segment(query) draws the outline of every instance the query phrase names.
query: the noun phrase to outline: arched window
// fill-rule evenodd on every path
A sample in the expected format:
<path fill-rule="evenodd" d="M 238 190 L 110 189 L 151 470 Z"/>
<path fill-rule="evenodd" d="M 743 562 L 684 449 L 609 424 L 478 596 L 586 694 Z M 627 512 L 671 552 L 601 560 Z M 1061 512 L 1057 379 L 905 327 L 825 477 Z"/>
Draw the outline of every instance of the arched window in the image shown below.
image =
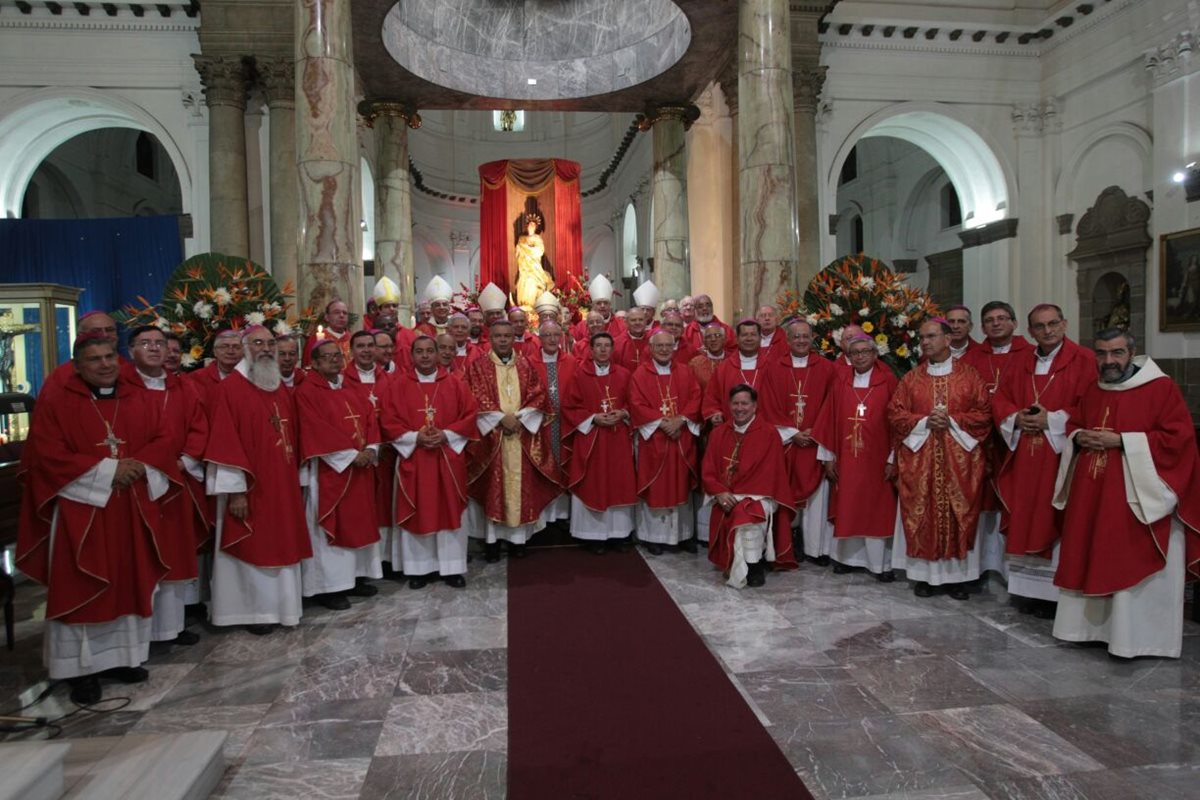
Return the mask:
<path fill-rule="evenodd" d="M 153 180 L 157 180 L 156 155 L 155 141 L 151 135 L 143 131 L 137 136 L 135 146 L 136 169 L 139 174 Z"/>
<path fill-rule="evenodd" d="M 961 226 L 962 222 L 962 213 L 958 195 L 952 183 L 948 183 L 941 188 L 940 197 L 941 223 L 942 229 Z"/>
<path fill-rule="evenodd" d="M 853 220 L 852 249 L 853 254 L 862 253 L 865 249 L 864 224 L 861 216 L 856 216 Z"/>
<path fill-rule="evenodd" d="M 857 147 L 851 149 L 842 167 L 839 179 L 839 186 L 848 182 L 854 180 L 858 177 Z"/>

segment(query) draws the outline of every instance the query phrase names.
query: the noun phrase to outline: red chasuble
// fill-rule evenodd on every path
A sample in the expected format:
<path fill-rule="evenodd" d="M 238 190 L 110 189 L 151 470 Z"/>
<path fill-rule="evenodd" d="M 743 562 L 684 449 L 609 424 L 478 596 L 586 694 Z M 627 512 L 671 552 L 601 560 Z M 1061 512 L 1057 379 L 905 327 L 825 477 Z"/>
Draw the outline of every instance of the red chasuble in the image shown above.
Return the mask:
<path fill-rule="evenodd" d="M 835 380 L 833 366 L 816 353 L 809 353 L 806 367 L 794 368 L 790 350 L 781 355 L 775 353 L 765 365 L 759 402 L 759 410 L 765 421 L 771 425 L 804 431 L 813 430 Z M 808 498 L 819 489 L 824 475 L 824 468 L 816 459 L 817 445 L 802 447 L 789 442 L 784 447 L 788 475 L 792 491 L 788 498 L 793 508 L 803 508 Z"/>
<path fill-rule="evenodd" d="M 888 409 L 889 420 L 897 440 L 895 448 L 902 519 L 906 537 L 908 557 L 932 561 L 965 558 L 974 545 L 981 505 L 985 468 L 983 448 L 978 446 L 968 453 L 951 437 L 949 430 L 931 431 L 923 446 L 915 453 L 902 443 L 921 419 L 931 413 L 936 403 L 944 404 L 952 418 L 965 433 L 982 442 L 991 431 L 991 416 L 985 384 L 974 369 L 955 367 L 949 375 L 931 378 L 923 364 L 906 374 L 897 387 Z"/>
<path fill-rule="evenodd" d="M 604 330 L 615 338 L 627 330 L 625 323 L 623 319 L 611 314 L 605 325 Z M 577 342 L 587 342 L 590 337 L 585 319 L 581 319 L 571 327 L 571 336 Z"/>
<path fill-rule="evenodd" d="M 995 481 L 1001 504 L 1001 528 L 1006 534 L 1006 553 L 1013 555 L 1038 555 L 1049 559 L 1061 532 L 1061 513 L 1051 506 L 1060 458 L 1042 433 L 1034 436 L 1023 435 L 1015 451 L 1000 442 L 1002 457 Z M 1035 375 L 1036 351 L 1030 346 L 1004 370 L 1000 387 L 992 397 L 993 417 L 998 428 L 1007 417 L 1035 404 L 1049 411 L 1066 411 L 1072 419 L 1077 415 L 1079 399 L 1097 380 L 1096 359 L 1091 350 L 1064 339 L 1047 375 Z"/>
<path fill-rule="evenodd" d="M 379 541 L 378 520 L 376 512 L 376 468 L 348 466 L 340 474 L 320 458 L 346 450 L 360 451 L 381 440 L 375 412 L 366 395 L 346 387 L 335 389 L 321 375 L 315 374 L 297 389 L 294 395 L 300 432 L 300 463 L 317 458 L 317 485 L 308 489 L 317 492 L 317 523 L 331 546 L 355 549 L 367 546 Z"/>
<path fill-rule="evenodd" d="M 547 419 L 552 411 L 537 369 L 525 358 L 514 352 L 514 365 L 519 385 L 516 409 L 529 408 L 543 412 L 543 423 L 533 435 L 521 424 L 515 436 L 519 437 L 523 456 L 521 466 L 519 525 L 535 522 L 547 505 L 561 493 L 559 481 L 560 469 L 553 456 Z M 488 519 L 508 525 L 505 504 L 503 464 L 500 455 L 503 429 L 498 425 L 487 434 L 467 447 L 469 494 L 483 507 Z M 501 411 L 495 353 L 489 353 L 487 357 L 479 358 L 469 366 L 464 377 L 467 386 L 478 402 L 478 413 Z"/>
<path fill-rule="evenodd" d="M 638 435 L 637 482 L 638 494 L 651 508 L 670 509 L 689 501 L 691 492 L 698 486 L 697 440 L 685 424 L 677 440 L 672 440 L 660 429 L 656 429 L 648 440 Z M 669 416 L 679 415 L 697 425 L 700 421 L 700 392 L 691 371 L 672 368 L 670 375 L 658 375 L 652 358 L 631 375 L 629 403 L 633 426 L 637 428 Z"/>
<path fill-rule="evenodd" d="M 589 361 L 579 366 L 562 399 L 563 435 L 571 438 L 571 457 L 567 465 L 567 489 L 577 496 L 589 510 L 602 511 L 615 506 L 629 506 L 637 503 L 637 486 L 633 452 L 633 428 L 624 422 L 612 427 L 592 426 L 586 435 L 577 429 L 583 421 L 595 414 L 628 409 L 629 371 L 619 365 L 611 364 L 607 376 L 597 375 L 594 361 Z"/>
<path fill-rule="evenodd" d="M 886 364 L 878 361 L 871 371 L 868 387 L 853 387 L 853 371 L 835 379 L 813 434 L 821 445 L 835 455 L 839 481 L 832 487 L 828 517 L 834 524 L 834 538 L 865 536 L 886 538 L 894 535 L 896 510 L 896 486 L 885 477 L 886 463 L 894 445 L 887 415 L 888 404 L 898 384 L 897 378 Z"/>
<path fill-rule="evenodd" d="M 711 359 L 705 351 L 689 359 L 688 367 L 696 380 L 701 392 L 706 392 L 708 385 L 720 364 L 724 363 L 724 359 Z"/>
<path fill-rule="evenodd" d="M 1138 521 L 1130 507 L 1125 471 L 1138 466 L 1127 461 L 1132 442 L 1125 441 L 1125 454 L 1119 449 L 1095 451 L 1074 447 L 1063 456 L 1071 459 L 1056 586 L 1088 595 L 1107 595 L 1133 587 L 1165 566 L 1171 521 L 1176 517 L 1183 523 L 1186 540 L 1186 564 L 1190 579 L 1200 578 L 1200 468 L 1192 418 L 1179 388 L 1150 360 L 1138 357 L 1143 367 L 1123 384 L 1094 384 L 1085 391 L 1068 429 L 1110 430 L 1120 434 L 1144 433 L 1157 478 L 1167 485 L 1179 501 L 1173 513 L 1148 525 Z"/>
<path fill-rule="evenodd" d="M 702 325 L 698 320 L 694 320 L 686 325 L 683 336 L 684 340 L 694 349 L 698 352 L 704 351 L 703 334 L 704 328 L 710 325 L 717 325 L 724 329 L 726 334 L 725 343 L 726 352 L 731 354 L 737 351 L 736 337 L 733 328 L 714 316 L 710 322 Z"/>
<path fill-rule="evenodd" d="M 184 376 L 184 380 L 192 385 L 196 390 L 205 409 L 207 416 L 211 420 L 215 404 L 216 391 L 223 381 L 215 361 L 200 369 L 188 373 Z"/>
<path fill-rule="evenodd" d="M 270 393 L 256 387 L 236 370 L 220 384 L 211 421 L 210 438 L 204 458 L 211 463 L 241 470 L 245 475 L 249 511 L 245 520 L 238 520 L 225 510 L 221 548 L 227 555 L 259 567 L 280 567 L 293 565 L 312 555 L 299 484 L 297 442 L 297 418 L 292 391 L 282 386 Z"/>
<path fill-rule="evenodd" d="M 716 369 L 705 390 L 702 402 L 702 417 L 706 420 L 719 413 L 723 414 L 726 421 L 731 416 L 729 392 L 737 384 L 746 384 L 757 390 L 761 389 L 763 368 L 766 364 L 764 354 L 760 353 L 754 369 L 742 369 L 740 352 L 735 351 L 727 356 Z"/>
<path fill-rule="evenodd" d="M 390 448 L 380 448 L 379 461 L 374 471 L 375 481 L 376 510 L 375 515 L 379 525 L 388 526 L 392 525 L 392 518 L 394 502 L 394 482 L 392 477 L 395 465 L 394 450 Z M 386 372 L 382 366 L 376 366 L 374 370 L 375 384 L 363 384 L 356 365 L 352 363 L 343 370 L 345 388 L 361 394 L 373 409 L 376 422 L 379 425 L 383 397 L 390 381 L 394 379 L 393 375 Z M 309 377 L 315 380 L 321 380 L 315 373 Z"/>
<path fill-rule="evenodd" d="M 480 347 L 468 342 L 466 346 L 466 351 L 465 355 L 455 355 L 453 363 L 453 370 L 461 374 L 465 371 L 466 367 L 483 353 Z"/>
<path fill-rule="evenodd" d="M 395 523 L 412 534 L 428 534 L 460 528 L 468 497 L 467 487 L 466 448 L 458 454 L 446 443 L 436 448 L 416 447 L 408 458 L 396 458 Z M 385 439 L 390 442 L 429 426 L 474 440 L 480 438 L 476 422 L 477 404 L 462 379 L 439 368 L 434 383 L 419 383 L 414 370 L 397 373 L 389 384 L 383 401 L 382 422 Z"/>
<path fill-rule="evenodd" d="M 631 372 L 643 363 L 651 359 L 649 351 L 649 340 L 651 332 L 648 328 L 640 339 L 633 338 L 628 331 L 614 338 L 614 343 L 612 359 L 612 363 L 619 365 Z"/>
<path fill-rule="evenodd" d="M 18 534 L 17 565 L 30 578 L 48 587 L 46 618 L 72 624 L 107 622 L 126 615 L 152 616 L 152 591 L 167 572 L 160 505 L 149 498 L 147 480 L 141 479 L 124 489 L 113 489 L 105 507 L 98 508 L 61 497 L 57 494 L 107 458 L 134 458 L 165 473 L 174 483 L 167 493 L 180 491 L 172 441 L 163 422 L 161 405 L 145 391 L 119 385 L 116 399 L 94 399 L 89 387 L 77 375 L 63 383 L 60 390 L 40 397 L 30 434 L 23 448 L 22 467 L 26 474 Z M 51 542 L 51 523 L 57 510 L 58 518 Z"/>
<path fill-rule="evenodd" d="M 789 498 L 791 491 L 787 476 L 781 439 L 773 426 L 756 414 L 743 434 L 737 433 L 731 420 L 717 427 L 710 433 L 703 460 L 703 487 L 706 494 L 714 496 L 725 491 L 736 495 L 757 495 L 774 499 L 778 504 L 775 514 L 790 518 L 794 509 Z M 719 505 L 713 504 L 710 526 L 709 560 L 725 572 L 732 566 L 736 527 L 767 521 L 760 502 L 744 498 L 727 514 Z M 767 534 L 773 536 L 776 568 L 790 569 L 797 567 L 789 524 L 775 524 Z"/>

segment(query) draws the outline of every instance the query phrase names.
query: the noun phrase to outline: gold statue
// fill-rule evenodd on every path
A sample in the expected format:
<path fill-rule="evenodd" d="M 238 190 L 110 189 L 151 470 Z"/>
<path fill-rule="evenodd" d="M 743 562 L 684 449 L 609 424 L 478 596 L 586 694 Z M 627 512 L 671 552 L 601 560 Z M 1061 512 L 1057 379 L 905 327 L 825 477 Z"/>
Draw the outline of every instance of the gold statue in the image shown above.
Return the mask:
<path fill-rule="evenodd" d="M 518 268 L 518 273 L 515 285 L 516 301 L 527 313 L 531 313 L 540 295 L 553 286 L 553 281 L 542 265 L 545 248 L 544 242 L 538 232 L 541 219 L 540 215 L 535 212 L 525 214 L 525 234 L 520 236 L 517 242 L 515 252 Z"/>

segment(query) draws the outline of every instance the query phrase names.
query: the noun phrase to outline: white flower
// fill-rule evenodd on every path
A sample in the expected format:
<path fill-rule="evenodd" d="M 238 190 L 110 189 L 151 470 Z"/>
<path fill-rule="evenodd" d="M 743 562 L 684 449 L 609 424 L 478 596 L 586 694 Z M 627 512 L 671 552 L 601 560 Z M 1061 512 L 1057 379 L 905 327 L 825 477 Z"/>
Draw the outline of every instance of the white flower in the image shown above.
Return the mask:
<path fill-rule="evenodd" d="M 210 319 L 213 313 L 213 305 L 204 301 L 198 301 L 193 306 L 193 310 L 197 317 L 203 320 Z"/>
<path fill-rule="evenodd" d="M 904 314 L 899 314 L 891 318 L 892 324 L 899 328 L 903 328 L 907 325 L 908 321 L 908 317 Z"/>
<path fill-rule="evenodd" d="M 251 312 L 246 315 L 246 321 L 248 325 L 260 325 L 264 323 L 265 319 L 265 315 L 260 312 Z"/>
<path fill-rule="evenodd" d="M 185 351 L 181 356 L 181 366 L 186 367 L 194 365 L 196 361 L 191 355 L 190 353 Z"/>
<path fill-rule="evenodd" d="M 877 341 L 876 346 L 879 356 L 883 356 L 887 355 L 890 351 L 889 345 L 885 343 L 881 343 Z"/>
<path fill-rule="evenodd" d="M 811 326 L 815 325 L 818 321 L 818 317 L 815 313 L 811 313 L 804 317 L 805 321 Z"/>
<path fill-rule="evenodd" d="M 862 287 L 870 289 L 874 287 L 875 283 L 875 278 L 868 276 L 864 275 L 859 277 L 859 283 Z"/>
<path fill-rule="evenodd" d="M 156 316 L 153 325 L 163 331 L 167 331 L 170 329 L 170 325 L 169 321 L 164 318 L 160 316 Z"/>
<path fill-rule="evenodd" d="M 831 303 L 829 306 L 829 311 L 831 315 L 835 316 L 839 316 L 843 314 L 844 310 L 839 305 L 835 303 Z"/>
<path fill-rule="evenodd" d="M 174 308 L 174 312 L 177 317 L 181 317 L 184 313 L 184 309 L 181 303 L 177 303 Z"/>
<path fill-rule="evenodd" d="M 218 287 L 213 294 L 213 299 L 220 305 L 230 305 L 233 299 L 231 294 L 227 288 L 223 287 Z"/>
<path fill-rule="evenodd" d="M 264 305 L 262 309 L 266 312 L 278 312 L 282 310 L 281 305 L 277 302 L 272 302 Z"/>
<path fill-rule="evenodd" d="M 831 336 L 835 343 L 840 347 L 842 339 L 844 328 L 840 327 L 832 332 Z"/>
<path fill-rule="evenodd" d="M 871 310 L 869 306 L 863 306 L 859 312 L 861 316 L 871 316 Z"/>

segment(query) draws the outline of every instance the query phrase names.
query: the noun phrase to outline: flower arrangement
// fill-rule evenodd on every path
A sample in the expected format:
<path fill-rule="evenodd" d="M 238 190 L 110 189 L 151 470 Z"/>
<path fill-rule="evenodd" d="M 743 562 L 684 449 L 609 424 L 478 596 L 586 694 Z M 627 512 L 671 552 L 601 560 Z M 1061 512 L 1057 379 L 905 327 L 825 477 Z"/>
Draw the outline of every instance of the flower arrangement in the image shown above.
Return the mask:
<path fill-rule="evenodd" d="M 451 303 L 452 307 L 455 311 L 464 312 L 471 307 L 478 305 L 478 296 L 481 290 L 480 280 L 477 276 L 473 290 L 465 284 L 460 282 L 458 291 L 454 292 L 451 299 Z"/>
<path fill-rule="evenodd" d="M 902 278 L 881 261 L 859 254 L 835 260 L 815 276 L 802 296 L 789 289 L 779 301 L 785 316 L 801 316 L 813 326 L 815 346 L 827 357 L 836 357 L 846 325 L 857 324 L 874 339 L 880 356 L 898 374 L 903 374 L 919 363 L 918 328 L 923 321 L 939 313 L 938 307 L 926 292 L 907 286 Z"/>
<path fill-rule="evenodd" d="M 206 253 L 189 258 L 175 270 L 165 285 L 161 304 L 152 305 L 142 296 L 136 298 L 140 305 L 129 304 L 113 315 L 129 329 L 149 324 L 179 336 L 183 344 L 182 364 L 185 369 L 200 367 L 204 358 L 212 356 L 212 344 L 216 334 L 225 329 L 238 329 L 253 325 L 265 325 L 278 336 L 296 332 L 297 320 L 287 318 L 292 306 L 287 300 L 293 293 L 290 283 L 281 290 L 268 272 L 254 262 L 217 253 Z"/>

